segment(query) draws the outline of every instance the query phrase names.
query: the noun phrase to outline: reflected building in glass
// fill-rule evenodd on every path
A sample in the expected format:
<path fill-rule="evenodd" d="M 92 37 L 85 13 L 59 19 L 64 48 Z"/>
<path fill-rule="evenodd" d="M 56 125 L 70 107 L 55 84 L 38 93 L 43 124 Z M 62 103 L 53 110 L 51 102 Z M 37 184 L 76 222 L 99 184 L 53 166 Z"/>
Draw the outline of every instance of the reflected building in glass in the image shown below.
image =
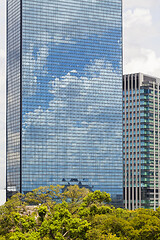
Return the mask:
<path fill-rule="evenodd" d="M 66 186 L 74 184 L 87 187 L 93 190 L 99 189 L 111 193 L 113 200 L 117 202 L 122 202 L 123 178 L 122 153 L 122 4 L 121 0 L 32 0 L 7 0 L 7 192 L 8 196 L 18 191 L 25 193 L 40 186 L 61 184 Z"/>

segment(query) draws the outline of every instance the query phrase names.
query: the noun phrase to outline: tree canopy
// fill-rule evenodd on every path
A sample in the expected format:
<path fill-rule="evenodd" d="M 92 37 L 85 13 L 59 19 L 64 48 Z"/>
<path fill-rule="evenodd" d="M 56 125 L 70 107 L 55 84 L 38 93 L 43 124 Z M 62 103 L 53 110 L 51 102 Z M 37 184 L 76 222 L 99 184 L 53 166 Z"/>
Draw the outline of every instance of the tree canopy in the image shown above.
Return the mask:
<path fill-rule="evenodd" d="M 63 240 L 67 239 L 74 240 L 160 240 L 160 207 L 156 211 L 148 209 L 139 209 L 132 211 L 124 209 L 116 208 L 110 204 L 111 199 L 108 193 L 99 191 L 91 192 L 87 189 L 76 186 L 70 186 L 63 192 L 64 186 L 56 186 L 40 187 L 25 195 L 18 193 L 13 196 L 4 205 L 0 207 L 0 240 L 42 240 L 40 239 L 48 240 L 52 239 L 59 240 Z"/>

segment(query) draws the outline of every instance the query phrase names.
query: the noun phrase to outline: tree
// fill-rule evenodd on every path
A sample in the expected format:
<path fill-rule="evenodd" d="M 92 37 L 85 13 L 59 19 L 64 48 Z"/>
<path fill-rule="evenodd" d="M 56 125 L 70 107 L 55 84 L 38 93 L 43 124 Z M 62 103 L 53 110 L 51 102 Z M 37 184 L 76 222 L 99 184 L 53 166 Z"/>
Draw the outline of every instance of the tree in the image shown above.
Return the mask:
<path fill-rule="evenodd" d="M 51 200 L 52 202 L 55 201 L 57 199 L 62 199 L 62 190 L 64 187 L 65 186 L 56 185 L 58 186 L 49 185 L 51 186 L 40 187 L 36 189 L 35 189 L 31 192 L 27 193 L 25 196 L 25 202 L 29 204 L 36 204 L 34 205 L 42 204 L 46 204 L 50 202 Z"/>
<path fill-rule="evenodd" d="M 38 208 L 38 212 L 41 222 L 45 221 L 44 220 L 44 218 L 46 214 L 48 211 L 47 207 L 45 206 L 41 206 Z"/>
<path fill-rule="evenodd" d="M 74 185 L 72 186 L 66 187 L 68 188 L 64 191 L 63 196 L 65 200 L 67 199 L 71 200 L 71 203 L 78 203 L 82 202 L 84 197 L 85 197 L 89 194 L 90 190 L 83 187 L 84 188 L 79 188 L 79 186 L 78 185 Z"/>
<path fill-rule="evenodd" d="M 110 202 L 111 200 L 110 194 L 106 193 L 107 192 L 102 192 L 99 190 L 96 191 L 92 193 L 89 193 L 86 197 L 85 196 L 83 200 L 84 206 L 86 206 L 87 207 L 94 203 L 96 204 L 100 204 L 105 203 L 105 204 Z"/>
<path fill-rule="evenodd" d="M 61 186 L 50 186 L 46 187 L 41 187 L 25 195 L 17 193 L 0 208 L 0 240 L 21 240 L 25 239 L 32 240 L 48 240 L 52 239 L 59 240 L 128 240 L 160 240 L 160 211 L 159 207 L 156 211 L 148 209 L 138 209 L 133 211 L 117 208 L 117 209 L 109 204 L 111 199 L 109 194 L 104 192 L 99 191 L 91 192 L 87 189 L 81 189 L 76 186 L 70 186 L 63 192 Z M 36 205 L 40 203 L 40 206 L 32 206 L 33 202 Z M 31 204 L 31 207 L 26 205 Z"/>

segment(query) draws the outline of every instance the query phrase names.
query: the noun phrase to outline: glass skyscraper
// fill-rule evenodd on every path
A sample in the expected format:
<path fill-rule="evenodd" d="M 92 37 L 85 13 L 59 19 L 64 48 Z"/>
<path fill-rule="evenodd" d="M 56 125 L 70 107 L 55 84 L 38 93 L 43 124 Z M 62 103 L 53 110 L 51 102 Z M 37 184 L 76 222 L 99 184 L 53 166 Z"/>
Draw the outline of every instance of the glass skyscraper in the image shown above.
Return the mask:
<path fill-rule="evenodd" d="M 142 208 L 150 208 L 155 209 L 160 206 L 160 160 L 159 162 L 160 154 L 160 108 L 160 79 L 140 73 L 124 75 L 123 82 L 123 151 L 124 173 L 124 200 L 125 208 L 131 209 Z"/>
<path fill-rule="evenodd" d="M 113 200 L 122 201 L 123 178 L 122 157 L 122 4 L 121 0 L 11 0 L 7 0 L 7 196 L 18 191 L 25 193 L 40 186 L 61 184 L 66 186 L 74 184 L 87 187 L 92 190 L 99 189 L 111 193 Z"/>

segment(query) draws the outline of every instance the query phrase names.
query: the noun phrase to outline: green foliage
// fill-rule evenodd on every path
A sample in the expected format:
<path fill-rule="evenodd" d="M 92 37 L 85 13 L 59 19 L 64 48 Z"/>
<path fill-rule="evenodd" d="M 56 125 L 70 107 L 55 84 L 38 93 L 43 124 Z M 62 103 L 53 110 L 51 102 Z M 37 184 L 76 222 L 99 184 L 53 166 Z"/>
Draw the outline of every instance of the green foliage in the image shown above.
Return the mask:
<path fill-rule="evenodd" d="M 53 239 L 58 240 L 126 240 L 160 240 L 160 207 L 155 211 L 148 209 L 138 209 L 134 211 L 130 211 L 125 209 L 115 208 L 109 204 L 111 200 L 110 195 L 104 192 L 97 191 L 93 192 L 83 188 L 80 189 L 78 186 L 70 186 L 62 193 L 62 186 L 50 186 L 48 187 L 41 187 L 25 195 L 17 193 L 0 208 L 0 240 L 42 240 L 40 239 L 47 240 Z"/>
<path fill-rule="evenodd" d="M 62 198 L 62 196 L 61 192 L 63 188 L 64 187 L 59 185 L 55 186 L 51 185 L 52 186 L 40 187 L 38 188 L 33 190 L 33 191 L 26 194 L 25 197 L 25 202 L 28 204 L 36 205 L 37 204 L 44 204 L 50 203 L 51 199 L 52 201 L 58 198 Z"/>
<path fill-rule="evenodd" d="M 44 220 L 44 218 L 46 214 L 48 211 L 47 206 L 41 206 L 38 208 L 38 212 L 41 222 L 45 221 Z"/>
<path fill-rule="evenodd" d="M 97 204 L 101 204 L 102 202 L 107 203 L 109 203 L 111 201 L 110 194 L 106 193 L 107 192 L 102 192 L 99 190 L 96 191 L 92 193 L 89 193 L 86 197 L 85 196 L 83 200 L 84 206 L 86 206 L 87 207 L 94 203 Z"/>
<path fill-rule="evenodd" d="M 84 188 L 79 188 L 78 185 L 76 185 L 72 186 L 66 187 L 68 188 L 64 191 L 63 196 L 65 200 L 68 199 L 72 200 L 71 201 L 71 203 L 79 202 L 83 201 L 83 198 L 88 195 L 89 191 L 89 190 L 83 187 Z"/>
<path fill-rule="evenodd" d="M 5 240 L 6 238 L 2 236 L 0 236 L 0 240 Z"/>

